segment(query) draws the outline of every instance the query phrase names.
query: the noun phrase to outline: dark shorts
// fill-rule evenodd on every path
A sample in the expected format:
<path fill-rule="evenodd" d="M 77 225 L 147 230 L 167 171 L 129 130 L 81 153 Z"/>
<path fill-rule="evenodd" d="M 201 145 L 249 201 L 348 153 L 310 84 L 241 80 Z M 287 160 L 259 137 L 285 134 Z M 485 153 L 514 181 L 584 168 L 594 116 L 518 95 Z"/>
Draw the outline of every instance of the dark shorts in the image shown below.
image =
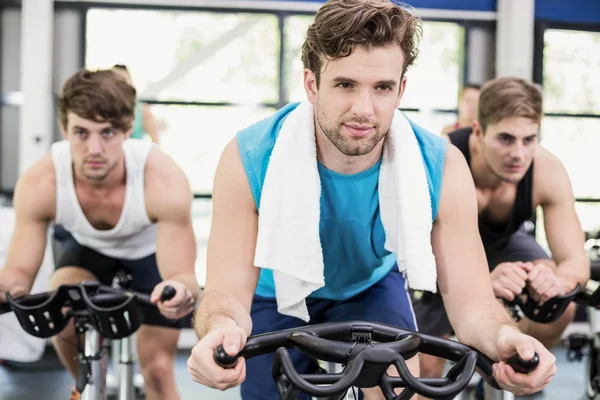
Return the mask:
<path fill-rule="evenodd" d="M 162 281 L 154 254 L 137 260 L 125 260 L 108 257 L 78 243 L 70 234 L 59 227 L 54 239 L 54 247 L 60 249 L 59 254 L 55 261 L 55 270 L 69 266 L 81 268 L 93 274 L 101 284 L 110 285 L 119 270 L 132 275 L 131 290 L 142 293 L 150 294 L 156 285 Z M 191 316 L 178 320 L 170 320 L 165 317 L 155 307 L 144 307 L 143 324 L 180 329 L 186 327 L 191 327 Z"/>
<path fill-rule="evenodd" d="M 388 324 L 411 330 L 416 330 L 413 311 L 403 275 L 395 267 L 383 279 L 369 289 L 350 299 L 343 301 L 338 301 L 319 299 L 307 299 L 307 307 L 311 317 L 310 324 L 351 320 L 361 320 Z M 274 355 L 269 354 L 247 360 L 246 371 L 247 377 L 240 387 L 243 400 L 275 400 L 279 399 L 271 374 L 271 367 Z M 275 299 L 255 296 L 251 309 L 251 314 L 253 325 L 252 335 L 273 331 L 305 326 L 304 321 L 278 313 Z M 307 374 L 316 372 L 318 368 L 317 362 L 292 348 L 289 353 L 299 374 Z M 311 399 L 305 395 L 299 395 L 298 399 Z"/>
<path fill-rule="evenodd" d="M 490 271 L 502 262 L 513 262 L 517 261 L 526 262 L 541 259 L 546 259 L 550 258 L 546 252 L 536 241 L 534 236 L 522 228 L 510 237 L 508 241 L 498 246 L 487 246 L 486 250 L 486 254 Z M 412 292 L 411 296 L 420 332 L 431 335 L 438 336 L 449 335 L 453 333 L 453 330 L 447 316 L 441 296 L 437 294 L 430 293 Z"/>

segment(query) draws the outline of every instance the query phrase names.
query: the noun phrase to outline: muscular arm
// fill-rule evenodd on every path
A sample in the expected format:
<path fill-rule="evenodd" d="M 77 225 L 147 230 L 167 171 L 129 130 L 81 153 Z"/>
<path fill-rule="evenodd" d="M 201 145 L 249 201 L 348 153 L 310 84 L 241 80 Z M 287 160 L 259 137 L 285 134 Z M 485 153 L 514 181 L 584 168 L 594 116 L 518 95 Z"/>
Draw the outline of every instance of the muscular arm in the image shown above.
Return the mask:
<path fill-rule="evenodd" d="M 54 173 L 51 157 L 47 156 L 41 160 L 21 176 L 17 183 L 13 200 L 16 217 L 15 225 L 12 234 L 4 267 L 0 272 L 2 279 L 0 285 L 4 290 L 8 290 L 15 296 L 28 294 L 42 263 L 45 251 L 48 226 L 54 215 L 56 191 Z M 4 293 L 0 293 L 0 301 L 5 301 Z"/>
<path fill-rule="evenodd" d="M 570 180 L 566 171 L 561 162 L 554 156 L 545 150 L 540 148 L 540 156 L 536 158 L 534 184 L 540 195 L 539 201 L 543 209 L 545 231 L 552 256 L 558 267 L 556 273 L 563 281 L 566 290 L 570 291 L 579 283 L 585 285 L 590 276 L 590 262 L 584 250 L 584 233 L 574 207 L 575 202 Z"/>
<path fill-rule="evenodd" d="M 437 262 L 438 282 L 449 318 L 459 340 L 480 350 L 493 359 L 497 359 L 495 343 L 502 327 L 517 329 L 510 317 L 494 296 L 484 250 L 479 234 L 477 220 L 477 204 L 475 188 L 469 169 L 463 156 L 453 145 L 448 148 L 438 215 L 432 231 L 432 245 Z"/>
<path fill-rule="evenodd" d="M 195 273 L 196 247 L 191 218 L 191 207 L 192 195 L 187 178 L 173 160 L 161 151 L 155 149 L 150 153 L 146 173 L 146 204 L 149 216 L 157 222 L 157 246 L 156 255 L 159 272 L 164 280 L 176 280 L 182 282 L 195 298 L 199 298 L 200 288 Z"/>
<path fill-rule="evenodd" d="M 209 330 L 234 324 L 244 329 L 250 335 L 252 328 L 250 309 L 260 270 L 253 265 L 258 226 L 258 215 L 238 150 L 237 142 L 234 138 L 225 148 L 218 166 L 215 178 L 213 192 L 213 209 L 212 222 L 207 251 L 207 270 L 205 294 L 195 317 L 195 329 L 199 337 L 203 337 Z"/>

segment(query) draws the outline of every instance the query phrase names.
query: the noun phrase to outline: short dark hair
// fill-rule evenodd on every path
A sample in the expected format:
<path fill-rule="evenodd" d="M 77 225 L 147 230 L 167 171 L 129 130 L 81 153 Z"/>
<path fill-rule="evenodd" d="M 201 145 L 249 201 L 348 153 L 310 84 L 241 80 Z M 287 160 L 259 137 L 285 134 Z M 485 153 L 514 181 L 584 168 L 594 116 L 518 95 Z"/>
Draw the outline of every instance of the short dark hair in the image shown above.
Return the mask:
<path fill-rule="evenodd" d="M 85 69 L 81 69 L 73 75 L 65 82 L 58 100 L 58 114 L 60 122 L 65 129 L 68 121 L 68 112 L 72 112 L 83 118 L 100 122 L 110 122 L 114 127 L 123 131 L 127 131 L 131 128 L 134 116 L 136 97 L 136 89 L 111 70 L 102 70 L 92 71 Z"/>
<path fill-rule="evenodd" d="M 525 118 L 533 121 L 539 124 L 542 118 L 542 93 L 538 86 L 530 82 L 520 78 L 514 77 L 501 77 L 486 82 L 482 87 L 479 98 L 478 109 L 478 120 L 484 133 L 488 125 L 497 123 L 506 118 L 519 117 Z"/>

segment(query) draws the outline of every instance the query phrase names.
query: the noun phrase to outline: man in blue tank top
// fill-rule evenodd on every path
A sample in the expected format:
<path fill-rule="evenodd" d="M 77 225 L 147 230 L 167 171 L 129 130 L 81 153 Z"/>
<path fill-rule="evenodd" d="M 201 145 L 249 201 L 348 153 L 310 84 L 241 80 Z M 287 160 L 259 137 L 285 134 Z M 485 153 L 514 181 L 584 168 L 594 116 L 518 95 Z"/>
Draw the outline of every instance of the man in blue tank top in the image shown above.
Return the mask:
<path fill-rule="evenodd" d="M 579 282 L 584 287 L 590 275 L 590 262 L 584 248 L 584 234 L 574 206 L 574 197 L 568 174 L 558 158 L 539 145 L 538 134 L 542 117 L 542 93 L 533 83 L 514 77 L 502 77 L 486 82 L 481 91 L 477 119 L 472 126 L 450 133 L 449 139 L 463 154 L 470 167 L 476 189 L 479 212 L 478 225 L 491 273 L 492 286 L 496 297 L 511 301 L 524 291 L 543 303 L 554 296 L 570 293 Z M 448 338 L 453 330 L 440 297 L 426 295 L 421 299 L 415 291 L 413 302 L 420 330 L 424 333 Z M 519 329 L 540 340 L 549 349 L 559 344 L 562 333 L 575 316 L 574 302 L 557 321 L 545 324 L 534 322 L 525 317 L 519 322 Z M 538 244 L 534 236 L 526 230 L 538 206 L 543 210 L 545 231 L 552 257 Z M 421 355 L 421 373 L 429 378 L 442 376 L 445 361 L 431 356 Z"/>
<path fill-rule="evenodd" d="M 378 180 L 384 141 L 407 84 L 405 73 L 416 57 L 419 20 L 407 11 L 390 1 L 332 0 L 321 6 L 303 44 L 304 84 L 308 99 L 314 107 L 313 120 L 317 150 L 318 172 L 321 182 L 320 233 L 324 263 L 325 286 L 311 294 L 306 301 L 311 323 L 352 319 L 384 323 L 417 330 L 407 292 L 405 278 L 398 270 L 394 254 L 384 250 L 385 239 L 379 211 Z M 187 365 L 195 381 L 221 390 L 240 385 L 243 399 L 278 399 L 270 372 L 273 355 L 267 355 L 238 362 L 233 370 L 220 368 L 213 360 L 214 349 L 222 343 L 229 354 L 237 354 L 249 335 L 306 325 L 303 320 L 278 313 L 272 272 L 254 267 L 260 196 L 270 157 L 283 122 L 298 105 L 291 104 L 239 133 L 224 150 L 214 182 L 212 227 L 209 240 L 205 294 L 195 318 L 195 329 L 201 340 L 193 350 Z M 476 227 L 476 198 L 473 183 L 463 156 L 456 148 L 447 147 L 444 140 L 412 124 L 425 167 L 432 204 L 432 247 L 437 259 L 437 276 L 449 315 L 462 341 L 480 349 L 495 360 L 503 361 L 518 352 L 528 360 L 536 350 L 541 356 L 540 368 L 530 375 L 517 374 L 501 361 L 494 377 L 506 388 L 521 393 L 543 388 L 555 371 L 554 358 L 538 341 L 521 333 L 493 295 L 482 245 Z M 291 352 L 298 373 L 316 372 L 317 363 L 298 352 Z M 383 398 L 379 387 L 363 391 L 365 399 Z M 418 359 L 414 357 L 407 362 L 414 374 L 418 374 Z"/>

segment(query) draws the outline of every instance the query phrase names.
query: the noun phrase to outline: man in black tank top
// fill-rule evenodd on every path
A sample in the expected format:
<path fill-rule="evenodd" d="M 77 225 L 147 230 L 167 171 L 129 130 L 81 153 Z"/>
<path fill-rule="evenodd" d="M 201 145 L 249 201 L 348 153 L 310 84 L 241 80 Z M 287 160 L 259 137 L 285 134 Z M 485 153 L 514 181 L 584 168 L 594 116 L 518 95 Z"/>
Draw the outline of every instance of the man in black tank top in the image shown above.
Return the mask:
<path fill-rule="evenodd" d="M 524 291 L 543 302 L 550 298 L 569 292 L 579 283 L 584 285 L 589 278 L 590 265 L 584 249 L 584 235 L 574 207 L 574 197 L 566 170 L 558 159 L 538 144 L 538 132 L 542 115 L 542 96 L 536 86 L 521 79 L 513 78 L 499 78 L 485 83 L 480 94 L 478 116 L 472 127 L 463 128 L 449 134 L 449 141 L 462 152 L 473 176 L 477 194 L 480 235 L 485 249 L 495 296 L 509 300 Z M 420 332 L 448 338 L 452 333 L 452 328 L 446 316 L 441 297 L 413 293 L 413 302 Z M 573 303 L 560 319 L 550 324 L 537 324 L 525 318 L 518 324 L 522 331 L 535 337 L 549 348 L 557 344 L 564 330 L 574 317 L 575 308 Z M 539 205 L 544 213 L 544 226 L 551 256 L 537 243 L 532 232 L 534 215 Z M 442 375 L 444 364 L 443 360 L 421 354 L 421 376 L 438 377 Z"/>

